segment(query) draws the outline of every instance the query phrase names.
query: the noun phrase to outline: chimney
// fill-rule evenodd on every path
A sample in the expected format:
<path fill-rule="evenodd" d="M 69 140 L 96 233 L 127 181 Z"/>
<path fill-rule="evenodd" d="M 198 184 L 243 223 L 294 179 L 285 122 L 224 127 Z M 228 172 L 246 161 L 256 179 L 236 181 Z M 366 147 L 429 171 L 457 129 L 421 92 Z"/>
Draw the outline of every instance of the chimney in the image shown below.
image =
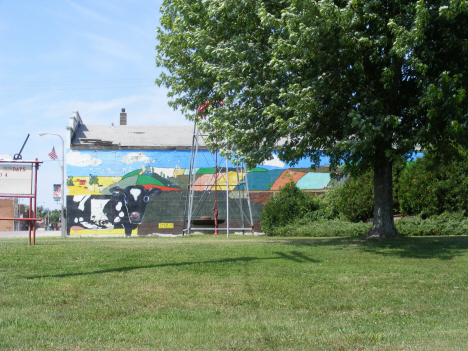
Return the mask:
<path fill-rule="evenodd" d="M 120 125 L 127 125 L 127 113 L 125 112 L 125 108 L 122 108 L 122 112 L 120 114 Z"/>

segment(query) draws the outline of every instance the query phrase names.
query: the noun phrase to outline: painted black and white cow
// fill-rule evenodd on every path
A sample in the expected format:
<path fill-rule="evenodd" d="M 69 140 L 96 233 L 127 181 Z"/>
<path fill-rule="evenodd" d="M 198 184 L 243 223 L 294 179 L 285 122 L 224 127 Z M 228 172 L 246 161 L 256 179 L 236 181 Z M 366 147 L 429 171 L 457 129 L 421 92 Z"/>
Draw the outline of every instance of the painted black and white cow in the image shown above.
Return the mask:
<path fill-rule="evenodd" d="M 67 226 L 69 228 L 76 226 L 86 229 L 92 230 L 97 229 L 106 229 L 123 228 L 125 232 L 126 236 L 130 236 L 132 231 L 142 222 L 147 203 L 149 202 L 150 196 L 155 196 L 160 194 L 161 190 L 157 188 L 145 189 L 142 185 L 128 186 L 124 189 L 117 186 L 110 189 L 111 195 L 99 195 L 73 196 L 72 201 L 68 201 Z"/>

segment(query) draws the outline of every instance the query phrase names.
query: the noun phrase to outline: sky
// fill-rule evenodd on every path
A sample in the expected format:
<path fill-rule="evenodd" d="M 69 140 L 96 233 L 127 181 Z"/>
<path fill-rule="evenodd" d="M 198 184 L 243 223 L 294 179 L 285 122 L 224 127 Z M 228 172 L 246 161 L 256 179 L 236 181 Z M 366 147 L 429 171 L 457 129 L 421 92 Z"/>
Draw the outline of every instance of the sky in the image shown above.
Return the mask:
<path fill-rule="evenodd" d="M 60 204 L 53 201 L 53 184 L 60 184 L 62 179 L 59 161 L 52 161 L 48 155 L 54 146 L 58 156 L 62 161 L 62 142 L 58 136 L 52 135 L 38 136 L 39 132 L 59 134 L 64 140 L 66 149 L 69 142 L 69 134 L 66 128 L 73 110 L 78 110 L 84 124 L 97 125 L 118 124 L 120 120 L 120 110 L 125 107 L 129 125 L 174 125 L 191 124 L 181 113 L 168 106 L 167 90 L 153 83 L 161 71 L 155 64 L 156 29 L 159 25 L 161 0 L 74 0 L 24 0 L 20 1 L 0 0 L 0 119 L 1 123 L 0 140 L 0 154 L 18 154 L 28 134 L 29 138 L 22 152 L 22 159 L 43 161 L 38 174 L 38 194 L 37 205 L 51 209 L 60 209 Z"/>

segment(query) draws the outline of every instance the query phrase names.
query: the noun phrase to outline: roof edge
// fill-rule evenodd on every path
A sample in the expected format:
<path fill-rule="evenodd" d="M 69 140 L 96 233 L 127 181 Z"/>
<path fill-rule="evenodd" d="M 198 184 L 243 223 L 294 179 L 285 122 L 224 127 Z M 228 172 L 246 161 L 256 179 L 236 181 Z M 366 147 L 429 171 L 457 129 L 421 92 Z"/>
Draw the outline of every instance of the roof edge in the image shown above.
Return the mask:
<path fill-rule="evenodd" d="M 70 150 L 129 150 L 190 150 L 193 148 L 190 146 L 117 146 L 119 145 L 104 146 L 89 144 L 90 145 L 77 144 L 73 144 L 70 146 Z M 199 146 L 198 149 L 201 150 L 208 150 L 208 148 L 204 146 Z"/>

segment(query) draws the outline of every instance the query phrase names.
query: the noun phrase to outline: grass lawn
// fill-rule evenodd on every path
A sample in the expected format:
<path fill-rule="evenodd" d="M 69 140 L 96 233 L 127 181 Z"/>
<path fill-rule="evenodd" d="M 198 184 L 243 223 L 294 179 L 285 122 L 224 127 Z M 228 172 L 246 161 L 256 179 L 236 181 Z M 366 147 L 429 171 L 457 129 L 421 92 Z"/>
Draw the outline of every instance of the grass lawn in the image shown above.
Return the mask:
<path fill-rule="evenodd" d="M 36 246 L 27 246 L 27 239 L 0 239 L 0 350 L 468 350 L 468 237 L 431 237 L 405 238 L 392 241 L 362 241 L 358 239 L 315 239 L 226 236 L 193 236 L 189 238 L 36 238 Z"/>

